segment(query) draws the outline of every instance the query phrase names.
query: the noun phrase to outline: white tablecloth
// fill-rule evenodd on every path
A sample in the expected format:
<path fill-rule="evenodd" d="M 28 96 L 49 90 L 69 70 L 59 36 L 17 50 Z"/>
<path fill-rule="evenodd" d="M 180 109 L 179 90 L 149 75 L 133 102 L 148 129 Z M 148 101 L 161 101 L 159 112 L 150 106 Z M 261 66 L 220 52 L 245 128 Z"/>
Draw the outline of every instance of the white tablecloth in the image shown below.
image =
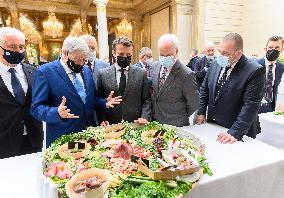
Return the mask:
<path fill-rule="evenodd" d="M 259 114 L 260 122 L 261 127 L 262 131 L 259 135 L 258 133 L 256 140 L 257 139 L 263 142 L 278 148 L 284 150 L 284 116 L 278 115 L 274 115 L 274 113 L 266 113 L 262 114 Z"/>
<path fill-rule="evenodd" d="M 207 125 L 183 127 L 199 137 L 206 145 L 206 156 L 210 162 L 210 166 L 215 176 L 210 177 L 204 174 L 199 184 L 190 194 L 190 198 L 284 198 L 284 152 L 268 145 L 252 139 L 245 139 L 245 142 L 238 142 L 232 145 L 223 145 L 215 141 L 217 134 L 224 128 L 214 125 L 205 124 Z M 40 153 L 23 156 L 0 160 L 0 198 L 38 198 L 37 191 L 37 180 L 38 168 L 41 161 Z"/>

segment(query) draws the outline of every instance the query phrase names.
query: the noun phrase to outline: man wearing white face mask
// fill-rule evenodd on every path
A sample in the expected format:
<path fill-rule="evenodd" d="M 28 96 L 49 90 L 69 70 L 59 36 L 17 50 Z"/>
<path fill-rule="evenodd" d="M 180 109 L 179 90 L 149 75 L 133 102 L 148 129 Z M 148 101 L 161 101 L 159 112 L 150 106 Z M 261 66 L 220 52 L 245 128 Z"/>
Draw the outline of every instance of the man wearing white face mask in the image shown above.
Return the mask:
<path fill-rule="evenodd" d="M 217 57 L 217 61 L 212 64 L 209 69 L 200 90 L 199 105 L 196 118 L 197 124 L 204 124 L 206 121 L 215 123 L 229 129 L 228 131 L 222 132 L 217 136 L 217 141 L 224 144 L 229 143 L 233 143 L 238 140 L 241 140 L 244 135 L 255 138 L 258 133 L 260 133 L 260 127 L 258 119 L 258 112 L 261 101 L 264 95 L 265 79 L 265 67 L 263 67 L 255 61 L 247 59 L 243 54 L 243 41 L 241 36 L 236 33 L 230 33 L 224 37 L 219 47 L 219 54 Z"/>
<path fill-rule="evenodd" d="M 142 68 L 146 70 L 147 77 L 148 79 L 150 89 L 152 86 L 152 79 L 151 74 L 152 66 L 153 62 L 152 51 L 151 49 L 147 47 L 142 47 L 139 53 L 139 61 L 135 64 L 133 65 Z"/>
<path fill-rule="evenodd" d="M 88 45 L 90 52 L 89 56 L 87 58 L 87 64 L 91 71 L 93 76 L 93 78 L 95 85 L 97 85 L 97 81 L 98 71 L 111 65 L 103 61 L 96 58 L 97 44 L 96 39 L 94 36 L 88 35 L 84 35 L 80 37 L 83 38 L 86 42 Z"/>
<path fill-rule="evenodd" d="M 198 95 L 197 86 L 194 73 L 187 67 L 181 64 L 178 58 L 178 40 L 176 36 L 172 34 L 167 34 L 160 37 L 158 41 L 158 47 L 160 56 L 159 61 L 160 65 L 153 67 L 153 93 L 152 97 L 153 115 L 153 119 L 161 123 L 166 124 L 174 125 L 179 127 L 189 125 L 189 118 L 197 108 L 198 99 Z"/>

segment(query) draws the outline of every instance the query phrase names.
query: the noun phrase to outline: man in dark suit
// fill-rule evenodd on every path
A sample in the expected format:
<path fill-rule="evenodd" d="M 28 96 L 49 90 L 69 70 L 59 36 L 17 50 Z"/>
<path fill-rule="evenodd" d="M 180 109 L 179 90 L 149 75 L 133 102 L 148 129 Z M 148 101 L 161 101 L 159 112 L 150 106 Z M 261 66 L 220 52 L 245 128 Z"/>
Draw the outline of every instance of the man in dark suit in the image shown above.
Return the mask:
<path fill-rule="evenodd" d="M 198 102 L 198 94 L 195 77 L 193 72 L 188 68 L 180 63 L 178 59 L 178 40 L 176 36 L 172 34 L 167 34 L 162 36 L 161 36 L 158 42 L 159 56 L 159 65 L 155 65 L 153 71 L 153 93 L 152 97 L 153 115 L 153 119 L 161 123 L 166 124 L 174 125 L 179 127 L 189 125 L 189 117 L 194 113 L 197 108 Z"/>
<path fill-rule="evenodd" d="M 114 96 L 123 96 L 123 102 L 119 105 L 114 108 L 107 111 L 102 114 L 98 115 L 100 119 L 102 125 L 113 124 L 121 122 L 123 120 L 131 122 L 136 122 L 140 124 L 145 124 L 150 119 L 151 109 L 151 100 L 149 90 L 149 85 L 147 80 L 146 73 L 145 69 L 130 65 L 133 52 L 133 43 L 129 38 L 125 37 L 120 37 L 113 41 L 112 48 L 112 54 L 115 59 L 115 63 L 111 66 L 105 69 L 99 71 L 98 78 L 98 93 L 100 97 L 105 97 L 110 90 L 114 90 Z"/>
<path fill-rule="evenodd" d="M 36 71 L 33 86 L 33 91 L 32 106 L 31 110 L 32 114 L 35 118 L 46 122 L 46 145 L 48 146 L 56 139 L 62 135 L 84 130 L 89 126 L 95 126 L 94 115 L 95 107 L 107 108 L 120 103 L 120 98 L 112 98 L 112 93 L 105 99 L 96 98 L 96 91 L 90 70 L 87 66 L 83 66 L 89 53 L 89 49 L 87 44 L 82 38 L 74 37 L 67 37 L 63 43 L 61 59 L 49 63 L 42 66 Z"/>
<path fill-rule="evenodd" d="M 41 151 L 42 147 L 43 135 L 42 122 L 37 121 L 31 116 L 30 111 L 32 92 L 33 75 L 35 68 L 27 64 L 21 63 L 25 56 L 25 37 L 23 33 L 18 30 L 13 28 L 4 27 L 0 29 L 0 107 L 1 111 L 0 116 L 0 158 L 10 157 L 18 155 Z"/>
<path fill-rule="evenodd" d="M 260 66 L 256 61 L 248 60 L 243 54 L 243 41 L 241 36 L 236 33 L 230 33 L 224 37 L 219 47 L 219 54 L 217 60 L 210 67 L 200 90 L 199 106 L 196 119 L 198 125 L 206 122 L 206 114 L 207 116 L 207 121 L 216 123 L 224 127 L 228 128 L 228 131 L 220 133 L 216 139 L 221 143 L 233 143 L 238 140 L 241 140 L 244 135 L 255 138 L 258 133 L 260 133 L 260 128 L 257 113 L 259 109 L 261 101 L 264 95 L 265 77 L 265 67 Z"/>
<path fill-rule="evenodd" d="M 195 72 L 198 88 L 199 90 L 202 85 L 204 79 L 206 75 L 207 71 L 209 68 L 211 64 L 214 60 L 215 59 L 214 54 L 214 43 L 212 42 L 208 42 L 210 43 L 207 43 L 204 49 L 204 55 L 203 57 L 198 59 L 193 70 Z"/>
<path fill-rule="evenodd" d="M 90 52 L 89 56 L 87 58 L 87 64 L 89 67 L 93 76 L 93 78 L 95 85 L 97 85 L 97 81 L 98 71 L 109 66 L 109 64 L 103 61 L 96 58 L 97 44 L 96 38 L 94 36 L 88 35 L 84 35 L 80 37 L 83 38 L 86 42 L 88 45 Z"/>
<path fill-rule="evenodd" d="M 267 44 L 265 49 L 266 51 L 266 56 L 258 61 L 258 62 L 266 68 L 266 78 L 265 97 L 263 98 L 259 112 L 260 113 L 272 112 L 275 111 L 276 102 L 277 98 L 279 84 L 280 84 L 284 68 L 284 65 L 282 64 L 277 60 L 280 54 L 283 50 L 283 38 L 279 36 L 273 36 L 268 39 Z"/>
<path fill-rule="evenodd" d="M 198 52 L 198 50 L 197 49 L 193 49 L 192 52 L 191 58 L 189 62 L 186 66 L 192 70 L 193 71 L 195 70 L 196 64 L 199 59 Z"/>

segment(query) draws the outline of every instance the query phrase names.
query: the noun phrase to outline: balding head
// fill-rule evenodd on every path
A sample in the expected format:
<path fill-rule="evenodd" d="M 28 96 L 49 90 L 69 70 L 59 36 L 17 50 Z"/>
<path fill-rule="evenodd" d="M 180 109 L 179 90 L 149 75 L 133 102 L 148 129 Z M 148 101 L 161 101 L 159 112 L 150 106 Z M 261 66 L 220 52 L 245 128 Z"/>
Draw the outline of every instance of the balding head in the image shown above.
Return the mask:
<path fill-rule="evenodd" d="M 205 55 L 210 56 L 214 56 L 214 43 L 213 42 L 210 42 L 206 43 L 206 44 L 204 48 L 204 51 Z"/>

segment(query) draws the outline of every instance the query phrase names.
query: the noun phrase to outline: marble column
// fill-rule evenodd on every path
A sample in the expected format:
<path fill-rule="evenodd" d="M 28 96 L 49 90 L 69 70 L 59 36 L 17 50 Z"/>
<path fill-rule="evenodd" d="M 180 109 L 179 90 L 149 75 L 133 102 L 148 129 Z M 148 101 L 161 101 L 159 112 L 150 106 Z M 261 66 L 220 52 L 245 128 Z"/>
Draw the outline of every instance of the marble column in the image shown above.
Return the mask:
<path fill-rule="evenodd" d="M 108 0 L 94 0 L 95 5 L 96 3 L 97 9 L 97 14 L 98 32 L 98 40 L 99 54 L 99 58 L 102 59 L 107 56 L 109 56 L 108 36 L 107 23 L 106 10 L 106 6 L 108 2 Z"/>
<path fill-rule="evenodd" d="M 194 2 L 196 1 L 190 0 L 176 0 L 172 5 L 172 32 L 176 34 L 179 39 L 179 57 L 180 61 L 184 64 L 187 64 L 190 58 L 189 55 L 192 48 L 194 42 L 193 35 L 194 31 L 193 22 L 193 18 Z"/>

